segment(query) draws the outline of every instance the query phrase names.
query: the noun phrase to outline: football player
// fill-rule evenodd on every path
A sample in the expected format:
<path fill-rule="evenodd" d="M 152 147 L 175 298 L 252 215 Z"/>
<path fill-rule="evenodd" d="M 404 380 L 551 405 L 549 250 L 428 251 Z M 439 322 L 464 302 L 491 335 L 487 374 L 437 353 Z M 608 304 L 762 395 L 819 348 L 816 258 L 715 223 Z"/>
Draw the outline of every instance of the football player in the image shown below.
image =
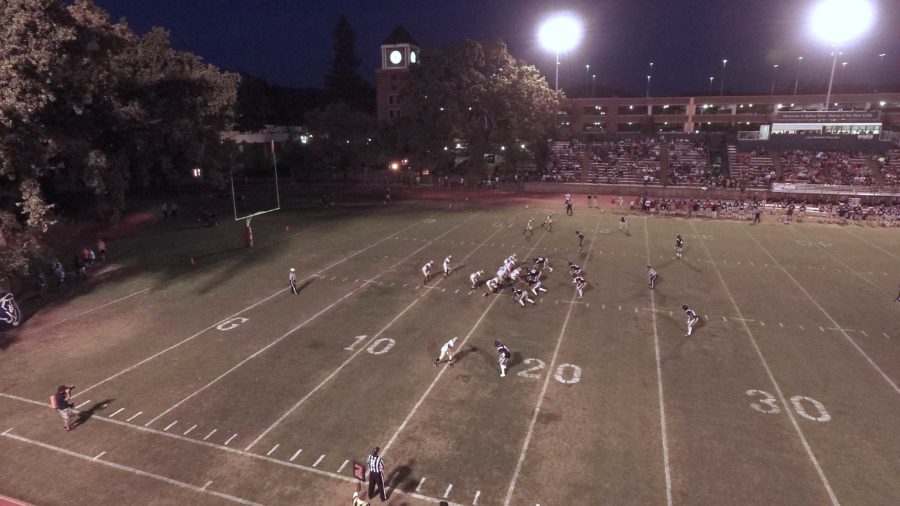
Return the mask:
<path fill-rule="evenodd" d="M 507 346 L 499 340 L 495 340 L 494 345 L 498 352 L 499 356 L 498 360 L 500 368 L 500 377 L 505 377 L 506 370 L 508 366 L 509 361 L 511 357 L 511 353 Z"/>
<path fill-rule="evenodd" d="M 684 312 L 687 317 L 687 332 L 684 336 L 690 336 L 694 325 L 699 322 L 699 317 L 694 310 L 687 305 L 683 303 L 682 308 Z"/>

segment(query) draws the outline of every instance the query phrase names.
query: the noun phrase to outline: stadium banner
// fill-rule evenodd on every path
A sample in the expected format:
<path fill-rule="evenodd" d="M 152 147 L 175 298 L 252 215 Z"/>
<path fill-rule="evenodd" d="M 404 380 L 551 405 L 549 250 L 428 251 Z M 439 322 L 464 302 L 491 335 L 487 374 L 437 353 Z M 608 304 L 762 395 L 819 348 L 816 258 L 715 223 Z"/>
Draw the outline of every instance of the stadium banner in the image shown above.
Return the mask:
<path fill-rule="evenodd" d="M 14 295 L 11 292 L 4 295 L 0 300 L 0 330 L 5 330 L 16 327 L 21 323 L 21 312 L 17 304 L 14 299 Z"/>
<path fill-rule="evenodd" d="M 879 123 L 881 120 L 880 111 L 782 111 L 775 114 L 775 123 L 843 123 Z"/>

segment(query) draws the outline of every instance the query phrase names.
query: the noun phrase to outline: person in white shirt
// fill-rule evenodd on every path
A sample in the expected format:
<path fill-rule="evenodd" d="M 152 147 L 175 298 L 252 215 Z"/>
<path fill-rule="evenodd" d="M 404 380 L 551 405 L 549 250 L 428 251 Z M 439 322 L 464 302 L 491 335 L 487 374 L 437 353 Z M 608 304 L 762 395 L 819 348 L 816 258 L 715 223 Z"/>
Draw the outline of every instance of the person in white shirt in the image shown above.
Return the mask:
<path fill-rule="evenodd" d="M 482 269 L 471 274 L 469 278 L 471 283 L 471 290 L 477 290 L 480 278 L 484 273 Z"/>
<path fill-rule="evenodd" d="M 440 363 L 445 360 L 446 356 L 446 361 L 449 365 L 453 366 L 453 355 L 455 351 L 455 347 L 459 337 L 454 337 L 445 343 L 441 348 L 440 353 L 438 357 L 434 359 L 433 364 L 436 367 Z"/>
<path fill-rule="evenodd" d="M 649 280 L 649 286 L 651 289 L 655 288 L 655 282 L 658 276 L 657 271 L 656 271 L 649 265 L 648 264 L 647 268 Z"/>
<path fill-rule="evenodd" d="M 452 255 L 448 255 L 444 260 L 442 265 L 443 273 L 443 277 L 446 278 L 448 277 L 452 269 L 450 265 L 451 259 L 452 259 Z"/>
<path fill-rule="evenodd" d="M 423 284 L 427 284 L 430 279 L 430 274 L 434 261 L 430 259 L 421 269 L 424 279 Z"/>

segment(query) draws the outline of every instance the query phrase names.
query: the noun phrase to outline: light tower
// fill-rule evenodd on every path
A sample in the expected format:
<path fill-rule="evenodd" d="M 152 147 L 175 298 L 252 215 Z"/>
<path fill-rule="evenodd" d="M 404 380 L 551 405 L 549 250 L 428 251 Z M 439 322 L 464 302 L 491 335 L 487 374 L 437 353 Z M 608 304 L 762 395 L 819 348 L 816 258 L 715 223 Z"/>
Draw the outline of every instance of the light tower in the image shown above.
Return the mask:
<path fill-rule="evenodd" d="M 562 12 L 553 15 L 544 21 L 539 28 L 538 33 L 538 37 L 541 44 L 547 49 L 554 53 L 556 58 L 555 83 L 555 89 L 559 91 L 559 76 L 560 54 L 574 49 L 581 40 L 583 30 L 581 21 L 572 13 Z"/>
<path fill-rule="evenodd" d="M 840 47 L 857 37 L 867 30 L 874 20 L 874 10 L 871 3 L 867 0 L 823 0 L 813 10 L 810 21 L 811 28 L 814 34 L 831 45 L 833 58 L 825 104 L 826 112 L 831 105 L 831 95 L 836 65 Z"/>

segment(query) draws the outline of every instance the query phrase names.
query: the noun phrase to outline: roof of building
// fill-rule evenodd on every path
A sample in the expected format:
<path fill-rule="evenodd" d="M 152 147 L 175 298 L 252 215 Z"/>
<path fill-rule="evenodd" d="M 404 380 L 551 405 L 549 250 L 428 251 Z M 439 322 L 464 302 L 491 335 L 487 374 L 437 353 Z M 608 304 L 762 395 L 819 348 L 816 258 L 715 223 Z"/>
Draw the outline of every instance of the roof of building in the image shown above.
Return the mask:
<path fill-rule="evenodd" d="M 382 43 L 382 45 L 386 45 L 407 44 L 416 46 L 420 46 L 402 25 L 398 25 L 394 30 Z"/>

